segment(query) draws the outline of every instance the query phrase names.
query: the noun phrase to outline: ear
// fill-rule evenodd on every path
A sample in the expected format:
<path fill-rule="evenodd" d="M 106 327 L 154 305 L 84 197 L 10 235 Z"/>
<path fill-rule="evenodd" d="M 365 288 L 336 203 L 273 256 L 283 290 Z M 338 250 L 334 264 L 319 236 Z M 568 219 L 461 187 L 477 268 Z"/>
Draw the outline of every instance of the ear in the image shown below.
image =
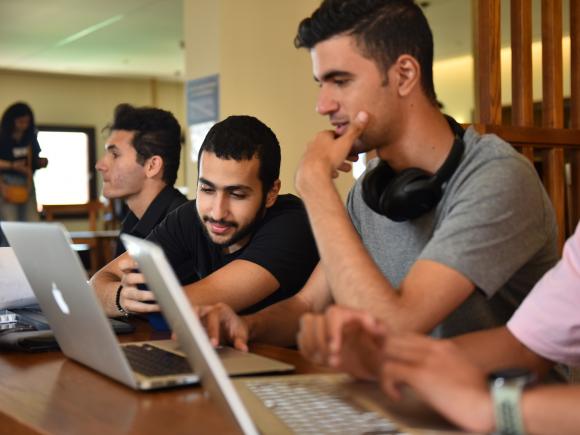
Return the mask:
<path fill-rule="evenodd" d="M 278 178 L 273 184 L 272 187 L 268 193 L 266 197 L 266 201 L 265 206 L 266 208 L 270 208 L 275 203 L 281 187 L 281 182 Z"/>
<path fill-rule="evenodd" d="M 145 173 L 148 178 L 162 178 L 163 173 L 164 165 L 163 159 L 158 155 L 154 155 L 148 159 L 145 163 L 144 167 L 145 169 Z"/>
<path fill-rule="evenodd" d="M 396 80 L 394 83 L 400 96 L 407 96 L 419 85 L 421 74 L 420 66 L 417 60 L 411 55 L 404 54 L 404 55 L 399 56 L 394 65 L 394 72 L 396 75 Z"/>

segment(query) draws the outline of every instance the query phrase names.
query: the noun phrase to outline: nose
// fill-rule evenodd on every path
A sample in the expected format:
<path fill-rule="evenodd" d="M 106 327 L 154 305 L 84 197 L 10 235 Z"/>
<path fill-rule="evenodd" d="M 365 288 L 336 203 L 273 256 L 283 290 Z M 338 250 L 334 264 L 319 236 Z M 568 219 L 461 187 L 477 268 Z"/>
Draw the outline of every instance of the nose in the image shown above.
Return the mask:
<path fill-rule="evenodd" d="M 328 88 L 322 85 L 319 92 L 316 105 L 316 112 L 321 115 L 326 115 L 331 114 L 338 111 L 338 103 Z"/>
<path fill-rule="evenodd" d="M 222 220 L 226 218 L 228 214 L 228 200 L 227 195 L 222 192 L 217 192 L 212 202 L 211 214 L 212 218 L 217 221 Z"/>
<path fill-rule="evenodd" d="M 95 169 L 100 172 L 103 172 L 106 168 L 104 164 L 104 157 L 103 157 L 97 161 L 95 165 Z"/>

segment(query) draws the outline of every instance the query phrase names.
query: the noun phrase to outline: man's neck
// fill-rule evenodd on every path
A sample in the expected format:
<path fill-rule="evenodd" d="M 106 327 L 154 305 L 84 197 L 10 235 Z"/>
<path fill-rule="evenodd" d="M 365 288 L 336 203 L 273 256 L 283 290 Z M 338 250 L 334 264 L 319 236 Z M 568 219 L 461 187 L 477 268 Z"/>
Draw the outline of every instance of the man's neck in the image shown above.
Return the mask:
<path fill-rule="evenodd" d="M 158 183 L 152 183 L 147 185 L 137 194 L 130 197 L 125 200 L 128 207 L 138 219 L 141 219 L 151 204 L 159 194 L 167 185 L 164 183 L 160 182 Z"/>
<path fill-rule="evenodd" d="M 445 161 L 451 149 L 454 139 L 454 135 L 447 121 L 439 109 L 429 104 L 419 104 L 409 109 L 410 116 L 404 117 L 404 123 L 401 127 L 401 133 L 397 141 L 377 150 L 379 157 L 388 162 L 391 167 L 398 172 L 407 168 L 413 167 L 422 169 L 430 173 L 435 173 Z"/>

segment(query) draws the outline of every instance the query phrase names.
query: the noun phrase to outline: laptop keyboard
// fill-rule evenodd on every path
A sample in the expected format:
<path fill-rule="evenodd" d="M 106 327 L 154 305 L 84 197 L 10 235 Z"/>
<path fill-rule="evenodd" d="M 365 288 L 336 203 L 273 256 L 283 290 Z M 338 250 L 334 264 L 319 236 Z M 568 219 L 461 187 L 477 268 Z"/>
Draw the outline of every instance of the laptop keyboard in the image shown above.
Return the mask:
<path fill-rule="evenodd" d="M 186 358 L 153 346 L 146 344 L 141 345 L 124 345 L 122 348 L 133 370 L 146 376 L 163 376 L 192 373 L 192 370 Z"/>
<path fill-rule="evenodd" d="M 403 434 L 394 423 L 378 413 L 364 409 L 349 399 L 345 394 L 340 392 L 340 384 L 321 380 L 307 379 L 309 380 L 265 381 L 255 380 L 244 382 L 250 391 L 260 398 L 262 402 L 296 434 L 360 434 L 370 435 Z"/>

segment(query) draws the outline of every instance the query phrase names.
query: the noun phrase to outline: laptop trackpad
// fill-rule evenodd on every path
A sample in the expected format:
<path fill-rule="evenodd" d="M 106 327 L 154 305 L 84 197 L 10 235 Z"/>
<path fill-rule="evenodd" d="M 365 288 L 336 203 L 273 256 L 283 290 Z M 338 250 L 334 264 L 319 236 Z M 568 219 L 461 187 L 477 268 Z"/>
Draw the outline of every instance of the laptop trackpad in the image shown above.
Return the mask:
<path fill-rule="evenodd" d="M 253 353 L 243 352 L 230 347 L 220 347 L 215 350 L 223 363 L 227 373 L 231 376 L 280 372 L 286 372 L 294 370 L 294 366 L 269 358 L 260 356 Z M 163 349 L 185 356 L 176 340 L 158 340 L 150 343 Z"/>

